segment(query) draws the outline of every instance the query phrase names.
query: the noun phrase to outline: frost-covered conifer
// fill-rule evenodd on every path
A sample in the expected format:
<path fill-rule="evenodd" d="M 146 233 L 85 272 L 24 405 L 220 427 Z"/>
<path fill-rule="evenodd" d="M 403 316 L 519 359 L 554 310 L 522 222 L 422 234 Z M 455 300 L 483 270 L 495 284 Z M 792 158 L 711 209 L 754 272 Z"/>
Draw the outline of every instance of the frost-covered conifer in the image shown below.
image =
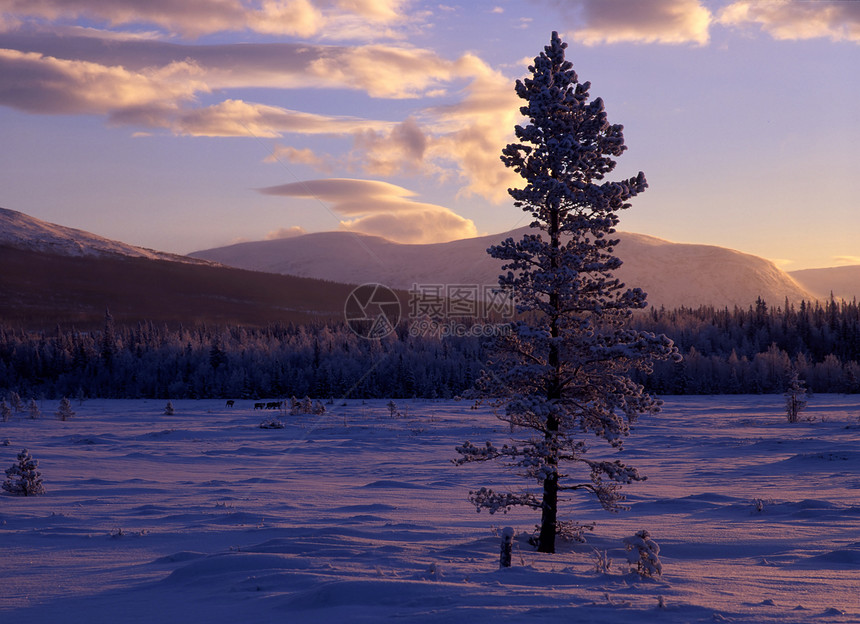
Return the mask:
<path fill-rule="evenodd" d="M 511 444 L 478 446 L 468 442 L 457 448 L 460 463 L 500 459 L 537 484 L 538 488 L 519 492 L 497 492 L 484 487 L 470 494 L 478 510 L 503 511 L 518 505 L 541 511 L 538 545 L 540 552 L 555 552 L 559 493 L 578 491 L 593 494 L 607 511 L 621 508 L 620 485 L 643 479 L 636 470 L 617 461 L 593 461 L 585 458 L 587 434 L 620 449 L 631 423 L 641 414 L 656 413 L 661 405 L 627 375 L 633 368 L 649 373 L 654 359 L 681 358 L 667 337 L 630 329 L 626 323 L 633 311 L 645 307 L 646 294 L 639 289 L 628 289 L 612 274 L 622 263 L 614 254 L 617 213 L 630 206 L 625 202 L 648 187 L 643 174 L 617 182 L 603 181 L 625 148 L 621 125 L 609 125 L 601 98 L 589 99 L 590 83 L 580 83 L 569 61 L 565 60 L 565 45 L 554 32 L 550 43 L 529 68 L 532 77 L 516 83 L 516 92 L 527 104 L 520 109 L 528 123 L 514 128 L 519 142 L 506 146 L 501 160 L 525 179 L 524 188 L 508 190 L 516 205 L 532 215 L 531 231 L 518 242 L 510 238 L 490 248 L 488 254 L 505 262 L 499 284 L 515 300 L 520 319 L 498 340 L 490 366 L 478 385 L 481 395 L 499 400 L 505 408 L 499 417 L 527 435 Z M 578 478 L 572 471 L 577 468 L 584 473 Z"/>
<path fill-rule="evenodd" d="M 11 408 L 17 413 L 21 411 L 23 407 L 23 404 L 20 395 L 16 392 L 12 391 L 9 397 Z"/>
<path fill-rule="evenodd" d="M 45 493 L 45 489 L 42 482 L 41 474 L 37 469 L 38 465 L 38 461 L 32 458 L 28 450 L 24 448 L 17 456 L 18 463 L 5 470 L 6 480 L 2 486 L 4 490 L 16 495 L 31 496 Z"/>
<path fill-rule="evenodd" d="M 164 414 L 167 415 L 173 415 L 175 414 L 175 410 L 172 401 L 168 401 L 164 409 Z"/>
<path fill-rule="evenodd" d="M 8 422 L 11 418 L 12 413 L 11 409 L 5 400 L 0 401 L 0 419 L 4 422 Z"/>
<path fill-rule="evenodd" d="M 38 404 L 35 398 L 32 398 L 28 405 L 28 413 L 30 418 L 35 420 L 41 416 L 41 412 Z"/>
<path fill-rule="evenodd" d="M 58 418 L 64 421 L 72 418 L 76 413 L 73 411 L 71 403 L 67 397 L 63 397 L 59 405 L 56 413 Z"/>
<path fill-rule="evenodd" d="M 807 405 L 807 400 L 805 382 L 799 378 L 799 372 L 793 369 L 788 387 L 785 393 L 786 405 L 786 412 L 789 423 L 796 423 L 799 419 L 799 414 Z"/>
<path fill-rule="evenodd" d="M 662 574 L 662 564 L 658 556 L 660 551 L 659 545 L 651 538 L 647 530 L 641 530 L 634 535 L 623 539 L 627 552 L 627 560 L 641 576 L 648 577 L 660 577 Z"/>

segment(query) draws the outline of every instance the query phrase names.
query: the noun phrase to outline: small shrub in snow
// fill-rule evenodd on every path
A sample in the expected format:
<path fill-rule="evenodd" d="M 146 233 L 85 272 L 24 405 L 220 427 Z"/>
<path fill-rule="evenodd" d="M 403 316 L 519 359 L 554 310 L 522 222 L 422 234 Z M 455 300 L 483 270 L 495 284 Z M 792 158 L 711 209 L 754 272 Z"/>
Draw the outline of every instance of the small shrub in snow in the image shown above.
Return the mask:
<path fill-rule="evenodd" d="M 396 414 L 397 412 L 397 408 L 396 403 L 392 400 L 390 400 L 386 405 L 389 411 L 389 415 L 393 418 Z"/>
<path fill-rule="evenodd" d="M 167 415 L 173 415 L 175 414 L 175 410 L 173 405 L 171 401 L 168 401 L 164 409 L 164 414 Z"/>
<path fill-rule="evenodd" d="M 318 400 L 315 402 L 306 396 L 303 400 L 299 401 L 295 397 L 291 397 L 289 402 L 290 406 L 289 410 L 291 415 L 299 415 L 304 414 L 321 415 L 325 414 L 326 410 L 325 406 L 322 402 Z"/>
<path fill-rule="evenodd" d="M 595 559 L 594 564 L 594 572 L 597 574 L 610 574 L 611 572 L 612 561 L 607 551 L 602 551 L 595 549 L 593 549 Z"/>
<path fill-rule="evenodd" d="M 10 420 L 12 413 L 10 406 L 6 403 L 5 399 L 0 402 L 0 418 L 3 422 L 7 422 Z"/>
<path fill-rule="evenodd" d="M 442 570 L 440 566 L 434 562 L 429 564 L 426 575 L 426 578 L 430 580 L 438 581 L 442 580 L 443 576 Z"/>
<path fill-rule="evenodd" d="M 284 423 L 275 417 L 267 419 L 260 423 L 259 428 L 264 429 L 282 429 L 286 426 Z"/>
<path fill-rule="evenodd" d="M 72 409 L 72 405 L 68 398 L 63 397 L 60 403 L 56 413 L 57 416 L 60 420 L 65 421 L 73 417 L 75 413 Z"/>
<path fill-rule="evenodd" d="M 788 387 L 785 393 L 786 405 L 786 412 L 789 424 L 798 422 L 800 412 L 806 408 L 807 404 L 807 392 L 804 381 L 800 379 L 797 371 L 793 371 Z"/>
<path fill-rule="evenodd" d="M 593 531 L 596 525 L 590 524 L 583 524 L 573 521 L 557 521 L 556 528 L 557 536 L 565 542 L 572 542 L 583 543 L 586 541 L 584 535 L 585 531 Z"/>
<path fill-rule="evenodd" d="M 4 490 L 15 495 L 30 496 L 44 494 L 45 490 L 42 481 L 41 474 L 37 469 L 39 462 L 32 457 L 27 449 L 23 449 L 17 456 L 18 462 L 5 470 L 6 480 L 2 486 Z"/>
<path fill-rule="evenodd" d="M 41 412 L 37 402 L 35 398 L 30 400 L 28 407 L 28 413 L 30 418 L 35 420 L 41 416 Z"/>
<path fill-rule="evenodd" d="M 755 498 L 751 501 L 753 506 L 755 513 L 762 513 L 764 510 L 767 503 L 771 503 L 774 501 L 767 501 L 763 499 L 759 498 Z"/>
<path fill-rule="evenodd" d="M 642 530 L 631 536 L 623 539 L 627 552 L 627 559 L 631 566 L 635 566 L 635 571 L 643 577 L 660 577 L 662 574 L 662 564 L 658 556 L 660 549 L 658 544 L 652 540 L 649 534 L 646 530 Z"/>

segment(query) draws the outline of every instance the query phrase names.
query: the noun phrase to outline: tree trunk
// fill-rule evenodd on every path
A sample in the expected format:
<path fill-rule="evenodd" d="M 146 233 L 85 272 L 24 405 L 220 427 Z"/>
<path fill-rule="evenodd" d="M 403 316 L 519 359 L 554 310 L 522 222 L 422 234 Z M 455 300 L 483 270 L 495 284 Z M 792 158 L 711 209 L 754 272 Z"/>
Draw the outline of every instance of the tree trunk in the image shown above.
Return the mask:
<path fill-rule="evenodd" d="M 544 480 L 544 490 L 543 494 L 541 524 L 538 540 L 538 552 L 547 553 L 555 553 L 555 546 L 557 515 L 558 489 L 558 484 L 556 474 Z"/>
<path fill-rule="evenodd" d="M 558 479 L 557 472 L 544 479 L 543 486 L 542 513 L 538 545 L 538 552 L 554 553 L 556 533 L 558 500 Z M 561 314 L 560 305 L 560 298 L 557 292 L 551 292 L 549 298 L 552 314 L 550 326 L 551 341 L 548 357 L 548 363 L 553 373 L 547 392 L 547 397 L 551 403 L 561 397 L 561 361 L 557 339 L 560 335 L 558 321 Z M 551 209 L 548 226 L 551 248 L 551 266 L 554 271 L 559 268 L 560 228 L 558 209 Z M 558 429 L 559 423 L 555 416 L 551 415 L 547 421 L 547 442 L 551 441 Z M 554 451 L 550 457 L 545 458 L 548 464 L 557 467 L 557 459 Z"/>

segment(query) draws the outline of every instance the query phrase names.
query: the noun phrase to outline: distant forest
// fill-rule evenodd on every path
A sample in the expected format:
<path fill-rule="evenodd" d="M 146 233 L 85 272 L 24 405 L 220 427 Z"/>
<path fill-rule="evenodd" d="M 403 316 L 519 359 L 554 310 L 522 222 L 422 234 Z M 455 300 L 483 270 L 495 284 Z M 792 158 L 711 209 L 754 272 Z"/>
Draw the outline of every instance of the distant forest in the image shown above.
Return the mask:
<path fill-rule="evenodd" d="M 58 327 L 52 332 L 28 332 L 0 325 L 0 397 L 15 390 L 23 397 L 54 399 L 62 397 L 143 398 L 242 398 L 308 396 L 316 398 L 449 398 L 467 393 L 480 373 L 489 352 L 488 338 L 412 336 L 404 325 L 383 340 L 367 340 L 352 333 L 346 326 L 275 325 L 265 328 L 199 326 L 174 328 L 150 323 L 116 327 L 108 317 L 102 331 L 82 332 Z M 771 308 L 762 300 L 746 309 L 652 309 L 633 318 L 637 328 L 666 334 L 676 342 L 685 359 L 680 364 L 658 363 L 652 375 L 636 378 L 650 390 L 662 394 L 697 394 L 776 393 L 784 391 L 792 367 L 814 392 L 860 393 L 860 308 L 856 302 L 804 303 Z"/>

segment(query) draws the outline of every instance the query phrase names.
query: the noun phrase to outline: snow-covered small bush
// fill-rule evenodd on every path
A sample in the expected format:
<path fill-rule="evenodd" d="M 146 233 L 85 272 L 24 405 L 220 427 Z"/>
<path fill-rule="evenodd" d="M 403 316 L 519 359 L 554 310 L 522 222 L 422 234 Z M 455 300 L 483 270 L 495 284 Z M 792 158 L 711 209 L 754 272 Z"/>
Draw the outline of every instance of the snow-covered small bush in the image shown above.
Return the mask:
<path fill-rule="evenodd" d="M 164 415 L 173 415 L 175 414 L 175 410 L 172 401 L 168 401 L 164 409 Z"/>
<path fill-rule="evenodd" d="M 260 423 L 259 428 L 264 429 L 283 429 L 286 425 L 284 423 L 275 417 L 273 417 L 265 420 Z"/>
<path fill-rule="evenodd" d="M 306 396 L 303 400 L 299 401 L 295 397 L 291 397 L 289 404 L 290 405 L 289 410 L 290 414 L 294 416 L 304 414 L 321 415 L 325 414 L 326 410 L 325 406 L 322 402 L 318 400 L 315 402 Z"/>
<path fill-rule="evenodd" d="M 2 486 L 3 490 L 15 495 L 30 496 L 44 494 L 45 490 L 42 481 L 41 474 L 37 469 L 39 462 L 32 457 L 27 449 L 23 449 L 17 456 L 18 462 L 5 470 L 6 480 Z"/>
<path fill-rule="evenodd" d="M 37 402 L 35 398 L 32 398 L 28 405 L 28 414 L 31 419 L 38 419 L 41 415 L 41 411 Z"/>
<path fill-rule="evenodd" d="M 575 521 L 561 520 L 556 522 L 556 533 L 559 538 L 566 542 L 572 542 L 583 543 L 586 541 L 584 535 L 586 531 L 594 531 L 595 525 L 591 524 L 581 524 Z"/>
<path fill-rule="evenodd" d="M 789 424 L 798 422 L 800 412 L 806 408 L 807 404 L 807 392 L 804 381 L 800 379 L 797 371 L 793 371 L 787 389 L 784 395 L 786 400 L 786 412 Z"/>
<path fill-rule="evenodd" d="M 651 538 L 647 530 L 641 530 L 634 535 L 623 539 L 627 552 L 627 560 L 635 570 L 639 574 L 644 577 L 660 577 L 662 574 L 662 564 L 658 556 L 660 551 L 659 545 Z"/>
<path fill-rule="evenodd" d="M 75 415 L 75 412 L 73 411 L 71 403 L 67 397 L 63 397 L 58 407 L 56 414 L 59 419 L 65 421 L 71 418 Z"/>
<path fill-rule="evenodd" d="M 6 402 L 5 400 L 0 400 L 0 418 L 3 422 L 7 422 L 10 420 L 12 413 L 10 406 Z"/>
<path fill-rule="evenodd" d="M 610 574 L 611 572 L 612 561 L 607 551 L 602 551 L 595 549 L 593 549 L 595 559 L 594 564 L 594 572 L 597 574 Z"/>

